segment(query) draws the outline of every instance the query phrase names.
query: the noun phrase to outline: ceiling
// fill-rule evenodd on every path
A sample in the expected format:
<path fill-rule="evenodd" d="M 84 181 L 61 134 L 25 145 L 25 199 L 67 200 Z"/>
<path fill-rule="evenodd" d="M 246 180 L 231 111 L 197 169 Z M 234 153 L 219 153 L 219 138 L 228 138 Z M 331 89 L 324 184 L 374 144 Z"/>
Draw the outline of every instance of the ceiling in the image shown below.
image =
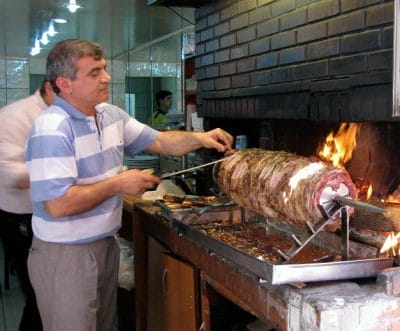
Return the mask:
<path fill-rule="evenodd" d="M 80 38 L 92 40 L 98 42 L 104 47 L 106 57 L 112 58 L 128 50 L 132 50 L 161 37 L 189 25 L 187 21 L 194 22 L 194 8 L 180 7 L 147 6 L 147 0 L 75 0 L 84 7 L 71 14 L 64 6 L 69 0 L 0 0 L 0 58 L 30 58 L 30 51 L 34 44 L 35 35 L 40 35 L 42 30 L 47 30 L 48 24 L 51 18 L 62 17 L 68 20 L 68 24 L 61 24 L 55 23 L 55 28 L 59 33 L 49 38 L 51 42 L 46 46 L 41 45 L 42 51 L 34 58 L 44 58 L 57 41 L 70 38 Z"/>

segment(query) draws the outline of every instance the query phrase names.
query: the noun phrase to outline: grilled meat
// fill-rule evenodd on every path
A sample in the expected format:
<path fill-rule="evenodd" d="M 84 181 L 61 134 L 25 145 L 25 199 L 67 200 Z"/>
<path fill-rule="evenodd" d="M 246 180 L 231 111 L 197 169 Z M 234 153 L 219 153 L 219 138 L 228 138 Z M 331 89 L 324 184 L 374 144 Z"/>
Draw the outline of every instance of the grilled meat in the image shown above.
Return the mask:
<path fill-rule="evenodd" d="M 356 199 L 357 190 L 346 170 L 336 168 L 330 164 L 319 161 L 313 161 L 305 157 L 282 151 L 269 151 L 258 149 L 244 149 L 236 152 L 229 158 L 220 164 L 217 179 L 220 189 L 239 205 L 254 211 L 270 219 L 283 220 L 293 223 L 302 224 L 308 221 L 316 223 L 324 218 L 319 207 L 322 191 L 329 186 L 335 192 L 341 183 L 347 188 L 346 195 Z"/>

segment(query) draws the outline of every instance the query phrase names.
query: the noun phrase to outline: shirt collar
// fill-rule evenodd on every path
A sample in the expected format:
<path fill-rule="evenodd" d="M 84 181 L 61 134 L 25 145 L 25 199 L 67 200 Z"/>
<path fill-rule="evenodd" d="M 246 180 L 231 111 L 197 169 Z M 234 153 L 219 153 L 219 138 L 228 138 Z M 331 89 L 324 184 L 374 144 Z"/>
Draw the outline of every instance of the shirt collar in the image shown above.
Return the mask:
<path fill-rule="evenodd" d="M 62 98 L 58 96 L 56 96 L 55 102 L 54 104 L 59 107 L 60 107 L 65 111 L 72 117 L 79 119 L 86 119 L 88 116 L 78 110 L 65 100 Z M 100 114 L 104 112 L 104 107 L 101 106 L 105 103 L 101 103 L 95 107 L 96 114 Z"/>

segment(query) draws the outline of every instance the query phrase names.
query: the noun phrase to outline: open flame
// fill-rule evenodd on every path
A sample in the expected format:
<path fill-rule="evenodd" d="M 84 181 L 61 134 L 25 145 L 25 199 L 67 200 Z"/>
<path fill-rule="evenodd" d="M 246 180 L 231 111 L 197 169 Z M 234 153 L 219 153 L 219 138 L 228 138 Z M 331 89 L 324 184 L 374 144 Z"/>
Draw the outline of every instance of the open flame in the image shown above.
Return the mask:
<path fill-rule="evenodd" d="M 322 160 L 330 162 L 335 166 L 339 168 L 344 168 L 344 164 L 351 159 L 353 151 L 356 146 L 356 137 L 359 131 L 360 125 L 356 123 L 342 123 L 337 133 L 330 132 L 325 141 L 324 145 L 320 151 L 319 156 Z"/>
<path fill-rule="evenodd" d="M 388 252 L 390 257 L 391 256 L 399 256 L 400 250 L 400 232 L 395 235 L 394 232 L 390 232 L 392 233 L 388 236 L 380 250 L 380 253 L 384 253 Z"/>
<path fill-rule="evenodd" d="M 366 200 L 370 200 L 370 197 L 371 199 L 373 193 L 373 189 L 372 185 L 369 185 L 366 196 Z"/>

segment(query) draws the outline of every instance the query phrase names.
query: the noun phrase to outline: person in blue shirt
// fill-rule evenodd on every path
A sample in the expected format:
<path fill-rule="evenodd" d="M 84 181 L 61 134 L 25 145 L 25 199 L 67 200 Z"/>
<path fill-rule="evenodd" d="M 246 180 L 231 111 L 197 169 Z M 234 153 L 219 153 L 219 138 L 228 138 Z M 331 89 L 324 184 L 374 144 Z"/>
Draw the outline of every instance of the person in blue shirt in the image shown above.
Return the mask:
<path fill-rule="evenodd" d="M 134 169 L 121 172 L 124 154 L 133 156 L 142 150 L 179 156 L 202 147 L 224 152 L 232 148 L 233 136 L 219 128 L 206 132 L 192 132 L 176 131 L 160 132 L 132 118 L 120 108 L 107 103 L 111 78 L 106 69 L 106 63 L 101 46 L 91 41 L 76 39 L 69 39 L 57 43 L 47 57 L 47 77 L 57 95 L 55 103 L 36 118 L 29 136 L 25 152 L 25 158 L 29 173 L 33 208 L 32 225 L 34 236 L 28 260 L 29 273 L 36 296 L 44 330 L 70 330 L 79 331 L 111 329 L 116 303 L 119 251 L 114 235 L 121 226 L 122 194 L 136 195 L 160 183 L 160 177 Z"/>

